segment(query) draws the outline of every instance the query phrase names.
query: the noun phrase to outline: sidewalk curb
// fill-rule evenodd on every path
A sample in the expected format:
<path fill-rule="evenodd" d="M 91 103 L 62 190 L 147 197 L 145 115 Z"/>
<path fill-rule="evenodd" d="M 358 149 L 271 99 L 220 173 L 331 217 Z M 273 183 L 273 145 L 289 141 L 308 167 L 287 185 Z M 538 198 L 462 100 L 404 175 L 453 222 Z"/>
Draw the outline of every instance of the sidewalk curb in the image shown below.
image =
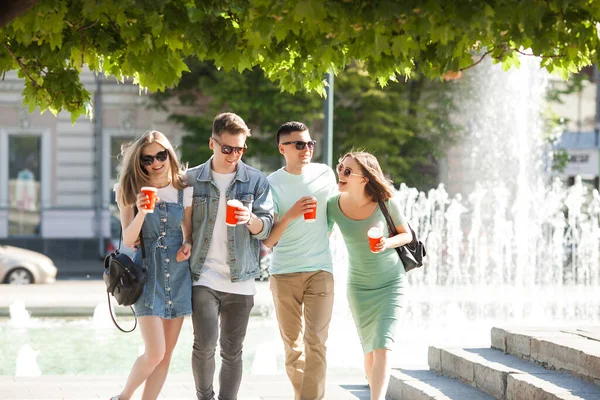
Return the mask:
<path fill-rule="evenodd" d="M 10 317 L 10 309 L 13 304 L 17 304 L 17 309 L 24 307 L 27 312 L 33 317 L 92 317 L 97 307 L 104 313 L 108 311 L 106 289 L 104 282 L 100 280 L 71 280 L 69 281 L 58 281 L 52 284 L 42 285 L 3 285 L 0 300 L 0 317 Z M 254 298 L 254 306 L 251 311 L 251 316 L 271 316 L 274 312 L 273 299 L 267 282 L 257 282 Z M 112 299 L 113 310 L 116 316 L 132 316 L 132 310 L 128 307 L 120 306 Z"/>
<path fill-rule="evenodd" d="M 91 317 L 94 315 L 95 307 L 78 307 L 58 306 L 56 307 L 27 307 L 27 311 L 29 312 L 31 317 Z M 251 316 L 266 317 L 271 315 L 273 311 L 273 307 L 265 304 L 255 304 L 250 313 Z M 127 307 L 118 306 L 113 309 L 114 315 L 125 316 L 133 316 L 132 310 Z M 0 317 L 10 317 L 9 307 L 0 307 Z"/>

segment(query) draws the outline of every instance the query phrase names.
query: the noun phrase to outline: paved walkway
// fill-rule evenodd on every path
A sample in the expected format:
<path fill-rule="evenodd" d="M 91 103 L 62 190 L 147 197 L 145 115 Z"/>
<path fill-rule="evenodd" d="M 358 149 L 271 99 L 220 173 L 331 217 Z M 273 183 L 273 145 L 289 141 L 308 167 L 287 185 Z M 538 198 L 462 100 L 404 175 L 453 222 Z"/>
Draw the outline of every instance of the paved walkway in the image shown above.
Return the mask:
<path fill-rule="evenodd" d="M 0 376 L 0 399 L 13 400 L 35 399 L 40 400 L 80 400 L 103 399 L 107 400 L 117 392 L 124 384 L 126 376 L 74 376 L 12 377 Z M 239 400 L 288 400 L 293 399 L 293 390 L 286 377 L 282 375 L 265 375 L 261 376 L 253 375 L 244 379 L 242 383 Z M 354 375 L 328 377 L 327 392 L 327 398 L 333 400 L 369 400 L 369 395 L 368 389 L 362 377 Z M 170 375 L 167 381 L 159 399 L 180 400 L 188 400 L 195 399 L 194 381 L 192 375 Z M 141 388 L 132 399 L 137 400 L 141 398 Z"/>
<path fill-rule="evenodd" d="M 34 317 L 47 316 L 92 316 L 96 307 L 101 307 L 105 312 L 106 302 L 105 284 L 100 280 L 68 280 L 46 285 L 1 285 L 0 317 L 10 316 L 10 308 L 19 308 L 24 305 L 29 313 Z M 40 400 L 67 400 L 108 399 L 120 390 L 126 379 L 126 375 L 94 375 L 72 376 L 55 376 L 23 377 L 0 376 L 0 400 L 11 400 L 33 399 Z M 293 399 L 292 387 L 284 374 L 279 373 L 275 375 L 260 375 L 252 374 L 244 375 L 239 400 L 254 400 L 263 399 L 274 400 Z M 327 399 L 344 400 L 369 399 L 369 392 L 364 377 L 359 367 L 346 370 L 337 368 L 329 374 L 327 381 Z M 160 398 L 174 400 L 191 399 L 195 398 L 194 382 L 191 374 L 171 374 L 168 378 Z M 267 282 L 257 282 L 257 292 L 253 314 L 264 315 L 272 313 L 272 299 Z M 117 313 L 130 314 L 130 309 L 117 306 Z M 141 395 L 140 389 L 134 398 L 139 399 Z M 282 346 L 279 341 L 271 346 Z"/>

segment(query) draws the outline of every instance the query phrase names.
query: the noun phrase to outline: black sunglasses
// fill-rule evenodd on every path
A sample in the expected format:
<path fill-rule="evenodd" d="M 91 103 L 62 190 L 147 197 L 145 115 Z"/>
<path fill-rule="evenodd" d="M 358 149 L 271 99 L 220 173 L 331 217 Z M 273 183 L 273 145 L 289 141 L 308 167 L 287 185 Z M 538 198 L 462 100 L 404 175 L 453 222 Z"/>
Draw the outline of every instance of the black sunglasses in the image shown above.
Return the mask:
<path fill-rule="evenodd" d="M 348 167 L 344 167 L 342 163 L 338 164 L 336 168 L 339 175 L 342 175 L 347 178 L 353 175 L 356 176 L 364 177 L 364 175 L 353 173 L 351 169 Z"/>
<path fill-rule="evenodd" d="M 166 161 L 168 157 L 168 149 L 167 151 L 166 149 L 162 151 L 155 154 L 157 155 L 141 155 L 140 158 L 141 163 L 147 166 L 149 166 L 153 164 L 155 157 L 157 161 L 162 162 Z"/>
<path fill-rule="evenodd" d="M 285 145 L 294 144 L 296 149 L 297 150 L 304 150 L 307 145 L 310 150 L 314 149 L 316 142 L 315 140 L 312 140 L 307 142 L 299 141 L 294 141 L 284 142 L 280 144 Z"/>
<path fill-rule="evenodd" d="M 245 142 L 243 147 L 236 147 L 223 144 L 218 141 L 215 137 L 211 137 L 220 147 L 221 149 L 221 153 L 224 154 L 228 155 L 234 152 L 235 151 L 236 153 L 243 154 L 247 149 L 247 144 L 246 146 Z"/>

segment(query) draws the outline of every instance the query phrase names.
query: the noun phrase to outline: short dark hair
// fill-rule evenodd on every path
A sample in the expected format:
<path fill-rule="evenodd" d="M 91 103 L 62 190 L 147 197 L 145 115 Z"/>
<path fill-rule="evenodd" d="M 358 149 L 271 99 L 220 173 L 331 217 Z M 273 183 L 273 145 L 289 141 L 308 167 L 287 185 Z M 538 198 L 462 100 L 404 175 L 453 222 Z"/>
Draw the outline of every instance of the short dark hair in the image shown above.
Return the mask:
<path fill-rule="evenodd" d="M 212 130 L 212 135 L 220 137 L 224 132 L 234 135 L 244 134 L 247 136 L 251 136 L 250 130 L 242 118 L 236 114 L 228 112 L 226 113 L 222 113 L 217 115 L 214 120 Z"/>
<path fill-rule="evenodd" d="M 308 127 L 303 123 L 294 121 L 290 121 L 285 123 L 281 126 L 277 132 L 277 143 L 279 144 L 281 135 L 285 135 L 290 134 L 294 132 L 302 132 L 308 130 Z"/>

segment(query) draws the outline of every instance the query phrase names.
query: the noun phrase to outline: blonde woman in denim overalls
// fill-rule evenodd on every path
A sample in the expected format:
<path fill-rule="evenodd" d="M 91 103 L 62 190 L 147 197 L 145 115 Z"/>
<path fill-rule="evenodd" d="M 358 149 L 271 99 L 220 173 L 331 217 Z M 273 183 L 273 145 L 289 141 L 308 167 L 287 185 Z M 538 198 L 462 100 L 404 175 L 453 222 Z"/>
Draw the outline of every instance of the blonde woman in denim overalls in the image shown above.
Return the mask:
<path fill-rule="evenodd" d="M 157 131 L 149 131 L 122 150 L 123 159 L 119 176 L 119 184 L 115 187 L 117 202 L 119 206 L 125 246 L 141 246 L 138 238 L 142 235 L 146 258 L 142 259 L 142 251 L 138 248 L 133 259 L 136 264 L 147 267 L 147 280 L 142 294 L 134 305 L 146 350 L 135 362 L 122 392 L 110 400 L 129 400 L 137 388 L 144 383 L 142 400 L 156 400 L 167 377 L 170 360 L 182 327 L 184 316 L 191 315 L 191 279 L 189 261 L 192 246 L 191 231 L 191 208 L 193 188 L 186 189 L 182 178 L 183 170 L 170 143 L 164 135 Z M 152 214 L 143 207 L 151 201 L 140 189 L 145 186 L 157 187 L 157 202 Z"/>

